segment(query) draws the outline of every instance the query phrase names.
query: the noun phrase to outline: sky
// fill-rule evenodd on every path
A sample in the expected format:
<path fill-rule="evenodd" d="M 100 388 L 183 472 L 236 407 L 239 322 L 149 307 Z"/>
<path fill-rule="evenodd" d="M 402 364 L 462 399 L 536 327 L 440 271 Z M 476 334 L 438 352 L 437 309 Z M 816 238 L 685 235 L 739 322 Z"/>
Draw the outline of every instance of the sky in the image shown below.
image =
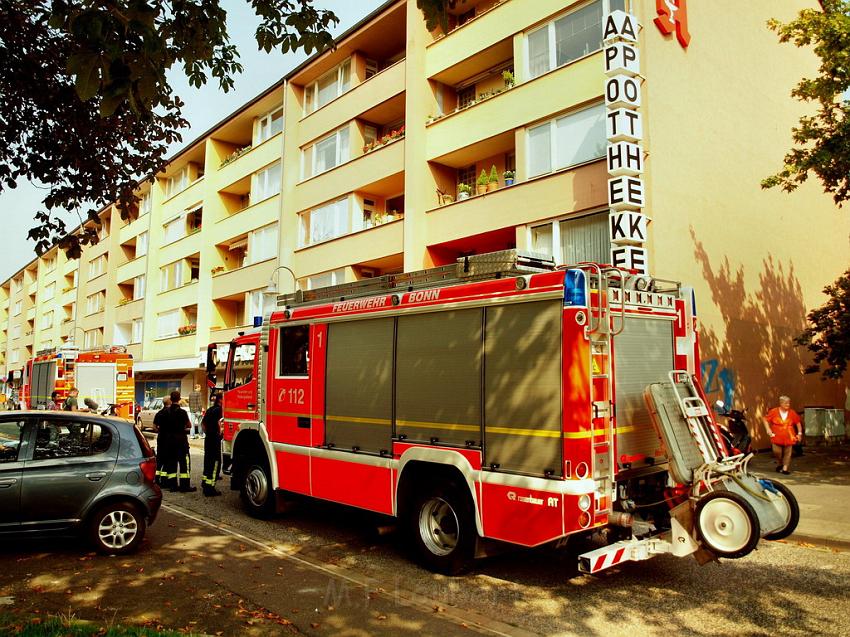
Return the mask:
<path fill-rule="evenodd" d="M 258 50 L 254 36 L 254 31 L 258 23 L 247 0 L 220 0 L 227 13 L 228 29 L 232 42 L 237 45 L 245 71 L 235 79 L 235 88 L 227 93 L 222 93 L 213 79 L 200 89 L 190 88 L 181 73 L 172 72 L 169 78 L 175 91 L 185 102 L 184 115 L 192 127 L 183 131 L 183 141 L 187 143 L 271 85 L 306 58 L 303 51 L 283 55 L 278 50 L 268 54 Z M 35 258 L 34 243 L 27 238 L 28 230 L 35 225 L 33 216 L 41 207 L 41 201 L 47 193 L 43 186 L 18 180 L 18 188 L 0 193 L 0 218 L 5 239 L 4 250 L 5 257 L 0 261 L 0 281 L 4 281 Z M 341 19 L 333 31 L 334 36 L 350 27 L 381 4 L 384 0 L 314 0 L 314 6 L 331 10 Z M 63 218 L 70 229 L 79 224 L 79 218 L 74 214 L 63 214 Z M 171 148 L 170 155 L 182 148 L 182 143 Z"/>

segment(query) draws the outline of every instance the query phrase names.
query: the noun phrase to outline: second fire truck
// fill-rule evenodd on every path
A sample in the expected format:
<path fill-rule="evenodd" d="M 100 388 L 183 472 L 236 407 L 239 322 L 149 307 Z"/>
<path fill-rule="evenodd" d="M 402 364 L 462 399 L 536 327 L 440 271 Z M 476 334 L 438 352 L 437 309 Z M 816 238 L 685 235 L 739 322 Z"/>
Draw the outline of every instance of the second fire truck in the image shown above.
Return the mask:
<path fill-rule="evenodd" d="M 762 537 L 775 538 L 790 534 L 796 524 L 797 505 L 787 488 L 749 475 L 745 457 L 730 455 L 694 378 L 699 368 L 697 321 L 691 288 L 590 263 L 562 269 L 542 257 L 507 251 L 464 258 L 446 266 L 277 297 L 278 305 L 258 329 L 208 349 L 208 375 L 223 388 L 225 450 L 232 463 L 232 484 L 253 516 L 268 516 L 276 510 L 279 495 L 289 491 L 397 517 L 423 565 L 447 574 L 460 572 L 493 541 L 532 547 L 582 533 L 603 539 L 601 547 L 581 556 L 580 567 L 587 573 L 658 554 L 734 557 L 746 556 Z"/>

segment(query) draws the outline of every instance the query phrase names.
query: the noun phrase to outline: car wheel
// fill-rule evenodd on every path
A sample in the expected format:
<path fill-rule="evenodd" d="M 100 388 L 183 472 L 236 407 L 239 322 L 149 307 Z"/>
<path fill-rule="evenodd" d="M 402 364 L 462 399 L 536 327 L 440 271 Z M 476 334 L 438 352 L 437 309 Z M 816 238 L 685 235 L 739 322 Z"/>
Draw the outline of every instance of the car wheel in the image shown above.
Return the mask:
<path fill-rule="evenodd" d="M 695 511 L 696 528 L 699 536 L 705 546 L 719 557 L 734 559 L 746 556 L 756 547 L 760 538 L 760 523 L 752 506 L 740 495 L 726 491 L 715 491 L 698 501 Z"/>
<path fill-rule="evenodd" d="M 268 463 L 263 458 L 248 465 L 241 488 L 241 499 L 246 510 L 252 517 L 267 519 L 273 516 L 276 506 L 276 498 L 272 484 Z"/>
<path fill-rule="evenodd" d="M 451 481 L 445 481 L 420 490 L 407 514 L 406 527 L 417 561 L 430 570 L 447 575 L 458 575 L 467 570 L 472 562 L 477 533 L 474 521 L 472 505 L 468 494 L 459 488 Z"/>
<path fill-rule="evenodd" d="M 769 480 L 772 485 L 779 493 L 782 499 L 781 506 L 785 516 L 785 525 L 775 531 L 764 536 L 768 540 L 778 540 L 783 539 L 791 535 L 796 528 L 799 521 L 800 513 L 799 506 L 796 498 L 787 486 L 775 480 Z"/>
<path fill-rule="evenodd" d="M 143 538 L 146 530 L 146 522 L 138 506 L 129 502 L 115 502 L 100 508 L 91 516 L 88 529 L 90 540 L 96 551 L 103 554 L 120 555 L 131 553 L 137 549 Z"/>

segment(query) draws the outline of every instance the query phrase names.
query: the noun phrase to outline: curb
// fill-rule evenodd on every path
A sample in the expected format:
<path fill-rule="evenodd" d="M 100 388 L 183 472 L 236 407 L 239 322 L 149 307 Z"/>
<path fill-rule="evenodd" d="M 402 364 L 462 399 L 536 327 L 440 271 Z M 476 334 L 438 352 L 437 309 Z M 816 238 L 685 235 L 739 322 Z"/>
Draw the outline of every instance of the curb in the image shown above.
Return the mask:
<path fill-rule="evenodd" d="M 805 542 L 820 547 L 850 552 L 850 540 L 832 538 L 802 534 L 792 533 L 785 541 Z"/>

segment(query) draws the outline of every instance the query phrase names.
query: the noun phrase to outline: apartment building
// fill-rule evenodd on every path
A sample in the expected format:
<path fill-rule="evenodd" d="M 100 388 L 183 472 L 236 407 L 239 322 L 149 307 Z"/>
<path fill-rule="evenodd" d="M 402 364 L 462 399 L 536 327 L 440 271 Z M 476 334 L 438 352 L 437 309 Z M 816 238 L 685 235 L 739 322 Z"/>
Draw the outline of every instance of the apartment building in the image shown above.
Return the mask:
<path fill-rule="evenodd" d="M 390 0 L 340 36 L 334 49 L 311 57 L 255 99 L 186 146 L 155 179 L 140 185 L 140 217 L 125 225 L 115 209 L 103 210 L 103 240 L 74 262 L 53 251 L 28 265 L 0 287 L 0 343 L 10 370 L 48 343 L 125 344 L 137 359 L 138 396 L 164 393 L 171 385 L 187 388 L 201 377 L 202 354 L 208 342 L 228 340 L 261 314 L 272 290 L 287 292 L 448 263 L 463 255 L 517 247 L 553 255 L 558 263 L 618 261 L 694 285 L 703 330 L 704 382 L 710 396 L 756 407 L 766 406 L 782 391 L 800 404 L 838 404 L 842 388 L 799 374 L 804 361 L 790 339 L 802 329 L 806 310 L 821 303 L 820 289 L 845 269 L 850 222 L 812 182 L 793 195 L 759 189 L 759 180 L 777 169 L 802 108 L 788 94 L 799 78 L 816 71 L 816 59 L 808 52 L 778 43 L 764 25 L 770 17 L 786 20 L 816 0 L 770 1 L 690 3 L 674 12 L 667 3 L 646 0 L 457 0 L 449 10 L 448 29 L 429 32 L 414 0 Z M 618 10 L 634 15 L 633 34 L 619 16 L 615 35 L 638 54 L 638 60 L 609 58 L 602 40 L 607 17 Z M 617 201 L 617 189 L 608 180 L 638 179 L 640 201 Z M 640 130 L 619 137 L 609 126 L 618 116 L 640 119 Z M 623 166 L 607 147 L 622 142 L 641 153 Z M 619 236 L 611 211 L 632 222 L 639 235 Z M 798 245 L 817 240 L 817 265 L 805 258 Z"/>

